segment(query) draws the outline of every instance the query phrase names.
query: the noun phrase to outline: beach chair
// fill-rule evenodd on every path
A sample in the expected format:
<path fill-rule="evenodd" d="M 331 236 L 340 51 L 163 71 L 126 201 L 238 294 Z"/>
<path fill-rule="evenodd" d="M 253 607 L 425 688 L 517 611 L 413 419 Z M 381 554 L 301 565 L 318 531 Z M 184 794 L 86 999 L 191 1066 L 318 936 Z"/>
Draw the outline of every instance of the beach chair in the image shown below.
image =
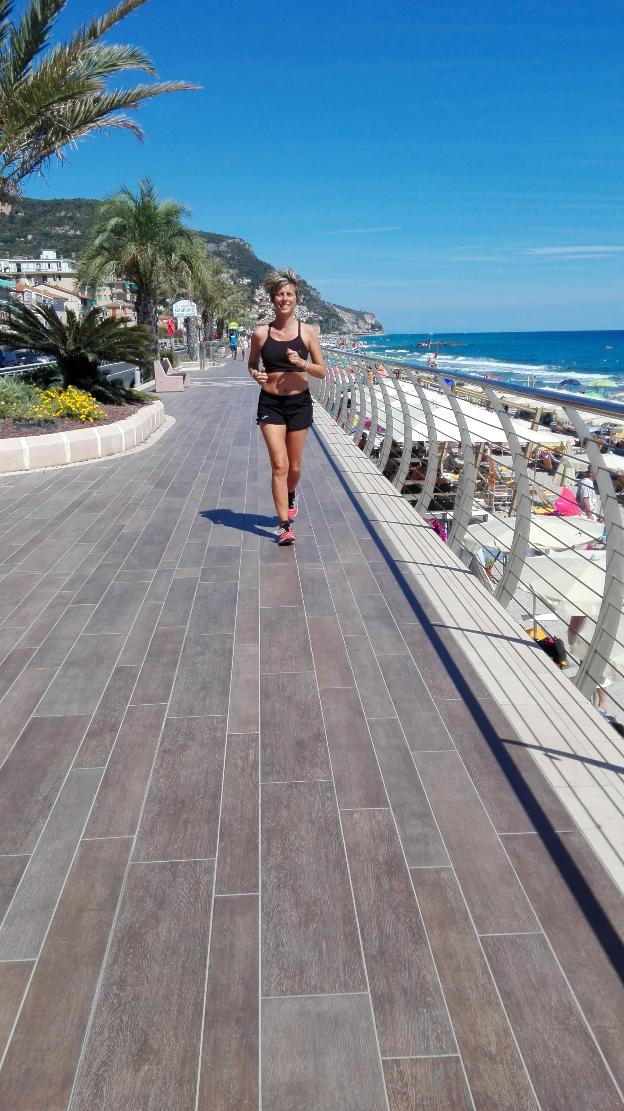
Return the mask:
<path fill-rule="evenodd" d="M 188 372 L 183 372 L 177 373 L 173 369 L 169 360 L 166 357 L 161 360 L 154 360 L 154 372 L 156 393 L 171 392 L 182 392 L 188 384 Z"/>

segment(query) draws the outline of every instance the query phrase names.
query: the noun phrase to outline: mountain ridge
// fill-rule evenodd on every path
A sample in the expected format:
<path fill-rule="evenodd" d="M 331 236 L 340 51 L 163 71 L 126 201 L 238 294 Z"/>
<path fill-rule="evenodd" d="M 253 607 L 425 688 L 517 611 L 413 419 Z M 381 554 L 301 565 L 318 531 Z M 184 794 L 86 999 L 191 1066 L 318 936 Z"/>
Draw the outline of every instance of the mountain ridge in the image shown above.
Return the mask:
<path fill-rule="evenodd" d="M 95 220 L 101 201 L 91 198 L 59 198 L 44 200 L 23 197 L 14 202 L 8 212 L 3 205 L 0 209 L 0 257 L 38 257 L 42 250 L 55 250 L 60 257 L 75 259 L 80 252 L 86 233 Z M 309 319 L 317 319 L 323 332 L 382 332 L 383 328 L 374 313 L 339 306 L 322 298 L 319 291 L 302 278 L 302 292 Z M 207 249 L 218 257 L 254 290 L 261 285 L 272 265 L 256 255 L 251 244 L 241 237 L 194 229 L 206 244 Z"/>

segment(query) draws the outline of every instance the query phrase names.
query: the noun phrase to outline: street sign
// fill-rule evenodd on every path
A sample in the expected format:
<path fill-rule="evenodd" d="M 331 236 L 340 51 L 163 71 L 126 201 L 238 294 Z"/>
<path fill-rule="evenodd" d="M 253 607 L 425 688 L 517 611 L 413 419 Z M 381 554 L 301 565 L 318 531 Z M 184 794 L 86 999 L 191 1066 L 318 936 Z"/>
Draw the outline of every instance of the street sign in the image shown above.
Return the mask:
<path fill-rule="evenodd" d="M 179 317 L 183 318 L 188 317 L 198 317 L 198 312 L 196 303 L 187 299 L 183 299 L 173 303 L 173 314 L 176 318 Z"/>

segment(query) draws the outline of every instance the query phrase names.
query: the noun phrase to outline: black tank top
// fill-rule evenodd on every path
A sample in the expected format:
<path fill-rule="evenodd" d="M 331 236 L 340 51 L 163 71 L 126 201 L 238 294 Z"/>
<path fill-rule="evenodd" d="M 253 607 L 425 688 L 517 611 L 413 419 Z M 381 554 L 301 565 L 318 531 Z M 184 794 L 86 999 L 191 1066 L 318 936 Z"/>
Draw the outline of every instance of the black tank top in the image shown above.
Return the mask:
<path fill-rule="evenodd" d="M 297 366 L 290 363 L 287 354 L 289 348 L 296 351 L 306 362 L 308 358 L 308 351 L 301 335 L 301 322 L 298 321 L 298 335 L 291 340 L 278 340 L 271 336 L 271 324 L 268 325 L 268 334 L 261 350 L 261 355 L 264 367 L 267 372 L 288 372 L 300 370 Z"/>

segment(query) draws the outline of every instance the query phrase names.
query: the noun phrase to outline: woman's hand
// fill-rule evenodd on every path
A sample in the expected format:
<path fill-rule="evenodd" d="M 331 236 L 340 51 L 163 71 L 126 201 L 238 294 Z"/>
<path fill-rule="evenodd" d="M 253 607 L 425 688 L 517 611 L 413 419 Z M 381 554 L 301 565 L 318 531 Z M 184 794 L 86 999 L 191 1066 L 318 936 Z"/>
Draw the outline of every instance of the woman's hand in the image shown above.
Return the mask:
<path fill-rule="evenodd" d="M 307 368 L 307 360 L 303 360 L 299 354 L 294 349 L 288 348 L 287 351 L 287 356 L 290 363 L 294 365 L 300 370 L 305 371 Z"/>
<path fill-rule="evenodd" d="M 254 380 L 258 383 L 262 385 L 267 382 L 268 378 L 268 374 L 263 368 L 258 370 L 252 370 L 251 374 Z"/>

